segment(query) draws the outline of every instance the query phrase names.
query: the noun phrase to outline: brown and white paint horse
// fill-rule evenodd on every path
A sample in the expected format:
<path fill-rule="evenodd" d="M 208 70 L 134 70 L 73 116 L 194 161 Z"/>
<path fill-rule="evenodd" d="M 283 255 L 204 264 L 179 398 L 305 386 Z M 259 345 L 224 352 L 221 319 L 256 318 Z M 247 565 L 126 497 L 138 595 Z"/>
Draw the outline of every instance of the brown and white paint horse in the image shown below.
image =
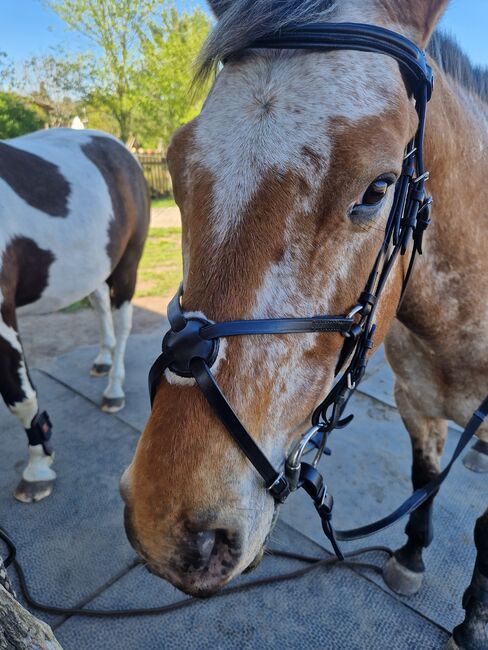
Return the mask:
<path fill-rule="evenodd" d="M 101 346 L 91 371 L 93 375 L 109 374 L 109 379 L 102 403 L 102 410 L 115 412 L 124 406 L 124 354 L 132 317 L 131 301 L 135 287 L 137 269 L 149 225 L 149 208 L 147 187 L 139 164 L 119 141 L 103 133 L 54 128 L 0 143 L 0 392 L 10 411 L 17 416 L 29 435 L 39 412 L 37 394 L 29 375 L 17 327 L 17 315 L 47 313 L 63 308 L 88 295 L 99 317 L 101 329 Z M 52 468 L 53 456 L 40 444 L 29 444 L 29 462 L 14 495 L 23 502 L 37 501 L 50 494 L 56 474 Z"/>
<path fill-rule="evenodd" d="M 348 313 L 364 287 L 381 242 L 406 145 L 417 129 L 417 116 L 397 62 L 387 56 L 350 51 L 302 52 L 239 51 L 263 34 L 292 23 L 320 21 L 369 23 L 393 29 L 425 48 L 448 0 L 309 0 L 304 2 L 255 0 L 216 0 L 212 4 L 219 20 L 202 56 L 207 68 L 221 58 L 227 58 L 199 116 L 175 134 L 168 156 L 176 196 L 183 218 L 184 310 L 201 312 L 214 321 Z M 482 361 L 487 351 L 488 258 L 483 247 L 488 199 L 488 105 L 434 63 L 436 88 L 427 123 L 426 157 L 435 201 L 434 220 L 402 307 L 396 315 L 407 256 L 398 263 L 378 311 L 376 346 L 386 337 L 388 357 L 396 375 L 396 399 L 413 445 L 413 483 L 417 489 L 438 473 L 449 418 L 463 427 L 488 390 L 488 366 Z M 260 556 L 273 522 L 275 506 L 258 475 L 210 409 L 192 380 L 181 380 L 167 371 L 156 393 L 153 410 L 122 483 L 128 535 L 150 569 L 190 594 L 209 595 L 246 569 Z M 225 395 L 275 466 L 281 466 L 295 436 L 305 428 L 311 412 L 330 388 L 342 342 L 341 335 L 238 337 L 229 339 L 213 370 Z M 398 591 L 411 593 L 420 587 L 423 571 L 422 550 L 429 542 L 429 503 L 410 518 L 407 542 L 384 571 L 387 579 Z M 480 601 L 488 596 L 488 511 L 476 524 L 479 589 L 468 602 L 466 624 L 456 632 L 457 645 L 468 650 L 485 647 L 488 606 Z M 478 434 L 487 443 L 487 425 Z"/>

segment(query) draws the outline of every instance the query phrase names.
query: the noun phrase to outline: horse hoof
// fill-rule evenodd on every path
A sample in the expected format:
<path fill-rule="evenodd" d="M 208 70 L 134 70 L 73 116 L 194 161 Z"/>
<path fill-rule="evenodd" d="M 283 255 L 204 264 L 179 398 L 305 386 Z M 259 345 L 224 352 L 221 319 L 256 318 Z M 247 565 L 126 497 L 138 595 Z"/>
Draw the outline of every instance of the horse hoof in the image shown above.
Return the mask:
<path fill-rule="evenodd" d="M 125 404 L 125 398 L 111 398 L 103 397 L 101 406 L 101 410 L 107 413 L 116 413 L 120 411 L 124 408 Z"/>
<path fill-rule="evenodd" d="M 403 596 L 411 596 L 416 594 L 421 589 L 424 574 L 421 572 L 414 572 L 405 567 L 393 556 L 385 563 L 383 570 L 383 577 L 385 582 L 390 589 L 396 593 Z"/>
<path fill-rule="evenodd" d="M 466 468 L 477 473 L 488 473 L 488 444 L 481 441 L 478 441 L 463 458 L 463 463 Z"/>
<path fill-rule="evenodd" d="M 25 479 L 21 479 L 17 487 L 14 492 L 14 497 L 19 501 L 23 503 L 31 503 L 40 501 L 48 496 L 52 493 L 54 485 L 54 480 L 36 481 L 26 481 Z"/>
<path fill-rule="evenodd" d="M 98 364 L 94 363 L 90 371 L 90 375 L 93 377 L 103 377 L 108 375 L 110 371 L 111 367 L 109 364 Z"/>

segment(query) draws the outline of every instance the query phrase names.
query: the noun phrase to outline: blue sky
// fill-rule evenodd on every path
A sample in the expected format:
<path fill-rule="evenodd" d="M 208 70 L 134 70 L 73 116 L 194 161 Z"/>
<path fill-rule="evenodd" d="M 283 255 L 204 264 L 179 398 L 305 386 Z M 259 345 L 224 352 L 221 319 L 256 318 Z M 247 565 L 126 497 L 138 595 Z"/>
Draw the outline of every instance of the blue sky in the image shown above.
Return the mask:
<path fill-rule="evenodd" d="M 12 59 L 17 60 L 47 51 L 51 47 L 67 42 L 75 49 L 84 45 L 81 39 L 66 31 L 61 21 L 51 12 L 45 8 L 40 0 L 0 0 L 2 12 L 0 30 L 0 50 L 5 51 Z M 443 21 L 444 27 L 456 36 L 463 47 L 475 62 L 488 65 L 488 40 L 487 36 L 488 16 L 488 0 L 451 0 L 451 4 Z M 198 3 L 205 5 L 202 0 Z"/>

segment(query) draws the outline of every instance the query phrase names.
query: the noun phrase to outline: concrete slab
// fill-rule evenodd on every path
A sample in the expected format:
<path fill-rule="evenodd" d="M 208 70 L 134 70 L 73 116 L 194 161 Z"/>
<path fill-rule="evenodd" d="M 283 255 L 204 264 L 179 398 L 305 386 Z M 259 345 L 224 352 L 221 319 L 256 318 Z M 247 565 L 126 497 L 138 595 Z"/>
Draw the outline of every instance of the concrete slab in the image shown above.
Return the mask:
<path fill-rule="evenodd" d="M 395 509 L 411 492 L 410 470 L 411 464 L 411 450 L 409 438 L 395 408 L 392 393 L 393 376 L 381 348 L 368 369 L 368 375 L 351 405 L 351 411 L 356 414 L 353 424 L 345 430 L 335 432 L 331 438 L 332 458 L 323 460 L 325 474 L 336 502 L 336 526 L 342 528 L 354 527 L 379 518 Z M 487 476 L 470 473 L 459 463 L 438 499 L 436 514 L 436 538 L 427 553 L 428 570 L 423 591 L 410 602 L 424 615 L 431 616 L 441 625 L 449 629 L 459 622 L 461 615 L 461 596 L 469 581 L 474 559 L 472 533 L 475 520 L 486 507 L 485 499 Z M 128 351 L 127 408 L 117 416 L 123 420 L 142 429 L 149 411 L 146 391 L 146 372 L 159 350 L 161 338 L 159 334 L 131 337 Z M 97 403 L 98 395 L 96 385 L 99 380 L 93 380 L 86 374 L 94 354 L 92 348 L 83 348 L 59 359 L 50 369 L 51 374 Z M 282 518 L 320 543 L 324 543 L 324 536 L 312 505 L 305 494 L 293 495 L 284 508 Z M 403 523 L 369 540 L 351 545 L 351 549 L 368 543 L 384 543 L 396 548 L 404 543 Z M 454 448 L 458 434 L 453 429 L 447 445 L 446 457 Z M 450 566 L 448 580 L 444 579 L 446 565 Z"/>
<path fill-rule="evenodd" d="M 161 343 L 164 330 L 164 323 L 162 320 L 162 329 L 152 334 L 131 336 L 128 341 L 126 363 L 126 379 L 125 383 L 126 401 L 126 408 L 116 415 L 116 418 L 139 430 L 143 429 L 150 412 L 149 397 L 147 378 L 150 367 L 161 351 Z M 107 377 L 93 378 L 89 373 L 97 347 L 93 346 L 83 346 L 41 366 L 45 373 L 89 400 L 97 407 L 101 403 L 102 395 L 107 383 Z"/>
<path fill-rule="evenodd" d="M 54 424 L 55 466 L 58 476 L 53 494 L 47 499 L 36 504 L 22 504 L 14 500 L 12 492 L 25 465 L 27 452 L 25 435 L 19 424 L 1 404 L 0 411 L 0 438 L 2 442 L 2 453 L 0 457 L 0 499 L 1 525 L 5 527 L 17 545 L 19 557 L 25 568 L 27 579 L 35 597 L 52 604 L 72 606 L 84 600 L 132 562 L 134 554 L 122 532 L 122 503 L 118 493 L 118 481 L 133 453 L 138 435 L 135 430 L 112 417 L 101 412 L 87 400 L 35 370 L 32 377 L 38 388 L 42 406 L 48 410 Z M 52 622 L 52 617 L 44 616 L 45 620 Z"/>
<path fill-rule="evenodd" d="M 25 461 L 25 439 L 19 426 L 5 409 L 0 409 L 0 434 L 5 445 L 0 461 L 0 509 L 3 523 L 17 542 L 35 596 L 51 603 L 74 605 L 84 601 L 101 606 L 153 605 L 180 597 L 173 588 L 139 569 L 128 571 L 134 557 L 122 531 L 122 506 L 117 489 L 118 478 L 130 459 L 140 430 L 149 412 L 146 381 L 148 368 L 160 350 L 161 333 L 130 337 L 127 362 L 127 408 L 113 417 L 101 413 L 97 407 L 106 380 L 89 378 L 88 372 L 96 350 L 90 346 L 64 355 L 33 376 L 39 388 L 42 408 L 47 408 L 54 419 L 59 480 L 52 498 L 29 507 L 14 502 L 10 495 Z M 474 521 L 484 508 L 487 476 L 470 473 L 459 463 L 439 497 L 436 518 L 437 537 L 426 555 L 428 570 L 422 592 L 404 605 L 398 597 L 389 594 L 380 577 L 370 574 L 366 579 L 348 571 L 319 572 L 300 581 L 210 601 L 162 619 L 97 620 L 45 618 L 55 625 L 66 648 L 133 648 L 226 647 L 231 644 L 241 647 L 296 647 L 303 644 L 311 648 L 441 648 L 446 636 L 441 628 L 450 629 L 461 620 L 461 595 L 469 580 L 475 553 L 471 539 Z M 347 430 L 336 432 L 331 439 L 332 457 L 324 461 L 326 479 L 336 500 L 336 526 L 345 528 L 363 524 L 392 511 L 410 492 L 410 443 L 395 409 L 362 393 L 350 406 L 357 418 Z M 304 535 L 281 527 L 279 542 L 305 551 L 325 542 L 315 510 L 306 495 L 293 495 L 282 511 L 282 517 Z M 399 546 L 403 541 L 403 523 L 365 542 Z M 259 571 L 274 572 L 281 560 L 267 561 Z M 382 358 L 371 369 L 369 382 L 384 369 Z M 458 433 L 451 431 L 447 452 L 452 450 Z M 120 574 L 126 574 L 108 589 L 107 584 Z M 286 562 L 287 571 L 296 565 Z"/>
<path fill-rule="evenodd" d="M 349 428 L 334 433 L 330 441 L 332 456 L 321 461 L 324 475 L 335 500 L 335 524 L 338 529 L 351 528 L 371 522 L 393 511 L 411 492 L 410 475 L 411 455 L 409 438 L 395 409 L 380 404 L 363 395 L 356 395 L 350 410 L 357 415 Z M 424 585 L 419 595 L 405 600 L 409 606 L 447 629 L 452 629 L 462 618 L 461 597 L 470 580 L 475 556 L 473 533 L 475 520 L 486 508 L 488 476 L 467 471 L 462 464 L 458 462 L 436 500 L 435 519 L 435 539 L 425 555 L 427 567 Z M 324 546 L 324 536 L 313 506 L 305 493 L 297 493 L 290 498 L 283 509 L 282 519 Z M 404 521 L 373 537 L 344 545 L 344 551 L 372 544 L 384 544 L 396 548 L 404 544 Z M 451 430 L 446 448 L 446 459 L 453 452 L 459 433 Z M 374 578 L 381 587 L 387 589 L 381 578 Z"/>
<path fill-rule="evenodd" d="M 417 648 L 436 650 L 443 647 L 449 637 L 446 633 L 406 608 L 393 598 L 345 567 L 315 571 L 303 578 L 227 595 L 207 601 L 198 601 L 190 607 L 164 616 L 140 617 L 128 619 L 71 619 L 56 628 L 56 635 L 66 650 L 121 647 L 125 650 L 196 649 L 200 650 L 253 649 L 291 649 L 300 648 L 338 650 L 363 650 L 372 646 L 377 650 L 403 650 Z M 171 603 L 181 598 L 174 589 L 139 568 L 133 570 L 91 603 L 89 607 L 145 607 Z M 298 552 L 316 555 L 319 549 L 311 542 L 292 529 L 282 526 L 274 533 L 275 544 Z M 304 566 L 294 562 L 268 557 L 254 573 L 240 582 L 263 577 Z M 114 644 L 114 639 L 123 639 L 119 646 Z"/>

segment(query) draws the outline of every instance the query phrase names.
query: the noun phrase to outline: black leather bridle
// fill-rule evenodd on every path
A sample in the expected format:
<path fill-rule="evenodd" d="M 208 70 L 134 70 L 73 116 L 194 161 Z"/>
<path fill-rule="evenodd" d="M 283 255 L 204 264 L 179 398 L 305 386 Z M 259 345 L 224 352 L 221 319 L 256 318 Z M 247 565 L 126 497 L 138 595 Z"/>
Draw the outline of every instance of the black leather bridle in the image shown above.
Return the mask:
<path fill-rule="evenodd" d="M 330 316 L 320 315 L 312 317 L 230 321 L 214 323 L 203 318 L 186 315 L 181 305 L 182 287 L 169 305 L 168 316 L 170 327 L 163 340 L 162 351 L 149 372 L 149 387 L 152 405 L 162 374 L 168 370 L 181 377 L 193 377 L 208 402 L 231 436 L 264 480 L 264 484 L 276 502 L 283 503 L 291 492 L 301 487 L 311 496 L 322 521 L 323 528 L 339 558 L 344 558 L 336 540 L 351 540 L 369 535 L 394 523 L 414 510 L 436 492 L 452 466 L 488 413 L 488 398 L 473 416 L 462 436 L 450 462 L 439 476 L 414 494 L 392 514 L 372 524 L 351 531 L 334 531 L 331 522 L 333 500 L 317 468 L 318 463 L 326 448 L 328 434 L 347 425 L 354 416 L 342 417 L 348 402 L 364 375 L 373 340 L 377 305 L 396 260 L 411 248 L 411 255 L 402 290 L 403 295 L 410 277 L 416 255 L 422 253 L 422 237 L 430 222 L 431 198 L 426 195 L 425 185 L 429 176 L 424 167 L 423 148 L 427 105 L 433 91 L 433 75 L 424 52 L 413 43 L 397 33 L 376 26 L 346 23 L 322 23 L 297 26 L 259 39 L 252 44 L 251 48 L 334 50 L 355 50 L 385 54 L 397 60 L 404 74 L 408 90 L 414 99 L 419 122 L 415 137 L 407 147 L 401 175 L 396 185 L 394 201 L 385 229 L 385 236 L 368 280 L 356 306 L 345 316 Z M 293 447 L 281 472 L 275 468 L 243 425 L 219 388 L 211 369 L 218 356 L 220 338 L 234 336 L 340 332 L 345 338 L 336 369 L 336 381 L 333 388 L 312 415 L 312 426 Z M 302 455 L 313 444 L 318 450 L 312 463 L 302 462 Z"/>

